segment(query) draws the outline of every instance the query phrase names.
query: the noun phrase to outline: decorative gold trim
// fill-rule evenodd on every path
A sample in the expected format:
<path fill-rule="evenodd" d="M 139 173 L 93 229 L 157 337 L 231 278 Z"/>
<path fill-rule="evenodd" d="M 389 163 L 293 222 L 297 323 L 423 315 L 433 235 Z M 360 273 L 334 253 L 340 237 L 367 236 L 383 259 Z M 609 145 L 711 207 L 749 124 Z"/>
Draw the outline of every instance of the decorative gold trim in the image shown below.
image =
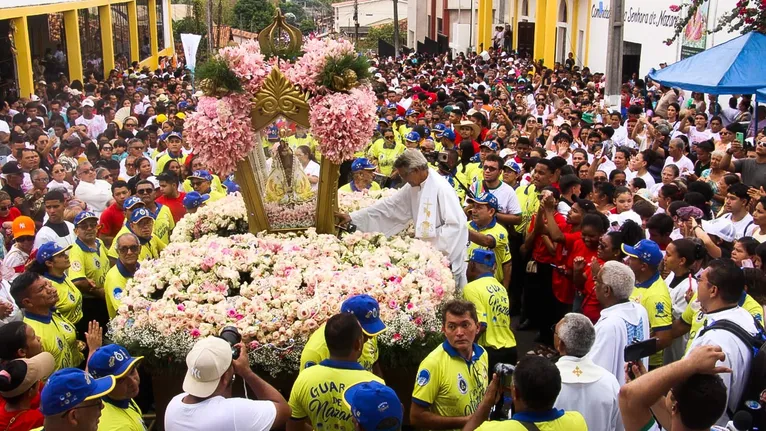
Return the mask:
<path fill-rule="evenodd" d="M 276 8 L 275 16 L 271 24 L 262 30 L 258 36 L 258 40 L 261 52 L 267 57 L 287 53 L 298 53 L 302 45 L 302 34 L 299 29 L 287 23 L 286 19 L 279 8 Z M 282 38 L 286 35 L 288 39 L 288 44 L 286 48 L 280 48 L 276 46 L 275 39 Z"/>
<path fill-rule="evenodd" d="M 252 126 L 255 131 L 259 132 L 279 117 L 282 116 L 306 128 L 310 128 L 308 96 L 291 83 L 278 68 L 272 68 L 271 72 L 264 82 L 263 86 L 255 96 L 255 101 L 252 111 Z"/>
<path fill-rule="evenodd" d="M 317 202 L 316 223 L 316 230 L 318 233 L 331 234 L 336 234 L 335 219 L 335 213 L 338 206 L 338 182 L 340 174 L 340 165 L 333 163 L 326 159 L 321 162 L 320 173 L 320 178 L 318 186 L 318 191 L 319 198 Z"/>
<path fill-rule="evenodd" d="M 236 181 L 239 186 L 245 202 L 249 227 L 250 232 L 254 234 L 260 232 L 269 230 L 269 223 L 264 208 L 262 196 L 260 189 L 257 184 L 255 173 L 250 157 L 246 157 L 245 159 L 239 162 L 235 174 Z"/>

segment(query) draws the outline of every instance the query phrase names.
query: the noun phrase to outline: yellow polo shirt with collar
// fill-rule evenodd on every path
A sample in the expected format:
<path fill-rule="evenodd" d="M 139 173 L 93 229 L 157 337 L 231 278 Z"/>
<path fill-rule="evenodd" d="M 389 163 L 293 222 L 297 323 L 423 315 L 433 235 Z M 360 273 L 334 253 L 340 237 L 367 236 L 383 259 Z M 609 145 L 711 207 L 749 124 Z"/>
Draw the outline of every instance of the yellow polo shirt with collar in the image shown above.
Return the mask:
<path fill-rule="evenodd" d="M 121 299 L 124 293 L 127 282 L 133 277 L 133 273 L 123 266 L 121 262 L 118 260 L 115 266 L 112 267 L 107 274 L 104 287 L 107 309 L 110 319 L 114 318 L 121 303 Z"/>
<path fill-rule="evenodd" d="M 516 413 L 511 420 L 486 421 L 476 428 L 476 431 L 526 431 L 529 429 L 520 422 L 534 423 L 540 431 L 588 431 L 587 423 L 581 413 L 572 411 L 566 411 L 553 409 L 552 411 L 538 414 L 524 413 Z M 599 430 L 590 430 L 593 431 L 601 431 Z"/>
<path fill-rule="evenodd" d="M 40 339 L 43 350 L 50 353 L 54 357 L 55 365 L 55 371 L 65 368 L 74 367 L 78 367 L 82 362 L 84 358 L 82 353 L 79 348 L 79 344 L 76 338 L 76 331 L 73 323 L 62 317 L 60 313 L 52 310 L 48 315 L 44 316 L 24 312 L 24 322 L 34 329 L 35 333 Z"/>
<path fill-rule="evenodd" d="M 463 289 L 463 297 L 475 305 L 480 323 L 483 327 L 478 343 L 480 346 L 494 349 L 511 348 L 516 346 L 515 337 L 511 329 L 510 306 L 507 290 L 495 279 L 491 273 L 487 273 L 468 283 Z"/>
<path fill-rule="evenodd" d="M 53 284 L 51 285 L 57 289 L 59 299 L 55 307 L 58 312 L 66 319 L 73 324 L 78 323 L 83 316 L 82 307 L 82 295 L 80 291 L 66 275 L 60 278 L 54 276 L 46 272 L 43 276 Z"/>
<path fill-rule="evenodd" d="M 326 344 L 325 337 L 325 330 L 326 324 L 322 324 L 309 338 L 301 354 L 299 373 L 310 367 L 314 366 L 326 359 L 330 357 L 329 350 Z M 373 371 L 374 364 L 378 361 L 379 355 L 377 336 L 374 336 L 367 340 L 363 346 L 362 354 L 358 361 L 366 371 Z"/>
<path fill-rule="evenodd" d="M 497 281 L 502 284 L 504 275 L 503 270 L 503 264 L 511 261 L 511 254 L 509 246 L 509 239 L 507 230 L 493 218 L 492 222 L 484 228 L 479 228 L 474 221 L 467 222 L 468 229 L 482 234 L 491 236 L 495 242 L 494 248 L 489 248 L 481 246 L 469 240 L 467 247 L 467 255 L 466 260 L 469 260 L 475 249 L 481 249 L 495 252 L 496 266 L 494 274 Z"/>
<path fill-rule="evenodd" d="M 169 207 L 156 203 L 158 209 L 157 213 L 153 214 L 155 219 L 153 227 L 153 233 L 166 244 L 168 244 L 170 240 L 170 236 L 175 226 L 175 221 Z"/>
<path fill-rule="evenodd" d="M 146 429 L 142 416 L 141 408 L 131 399 L 126 403 L 112 400 L 107 397 L 103 397 L 103 403 L 104 407 L 101 412 L 101 416 L 98 423 L 98 431 L 145 431 Z M 127 403 L 125 407 L 120 406 Z"/>
<path fill-rule="evenodd" d="M 94 282 L 97 288 L 103 288 L 106 275 L 110 268 L 110 264 L 107 253 L 106 248 L 100 240 L 96 239 L 96 247 L 92 248 L 87 245 L 78 238 L 69 252 L 70 266 L 68 273 L 69 277 L 73 283 L 83 279 L 88 279 Z"/>

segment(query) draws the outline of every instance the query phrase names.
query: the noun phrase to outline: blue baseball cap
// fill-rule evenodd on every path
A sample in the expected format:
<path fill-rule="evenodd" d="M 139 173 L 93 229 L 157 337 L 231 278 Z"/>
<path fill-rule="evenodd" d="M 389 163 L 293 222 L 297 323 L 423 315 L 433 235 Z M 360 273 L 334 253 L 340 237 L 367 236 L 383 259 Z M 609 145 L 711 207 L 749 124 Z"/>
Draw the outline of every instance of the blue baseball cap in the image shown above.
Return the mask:
<path fill-rule="evenodd" d="M 405 114 L 405 117 L 408 116 L 414 115 L 418 115 L 418 112 L 413 109 L 408 109 Z"/>
<path fill-rule="evenodd" d="M 497 142 L 493 141 L 483 141 L 480 146 L 489 148 L 493 151 L 497 151 L 498 150 L 498 146 Z"/>
<path fill-rule="evenodd" d="M 493 267 L 496 263 L 496 259 L 495 255 L 493 251 L 478 248 L 474 250 L 469 259 L 469 261 Z"/>
<path fill-rule="evenodd" d="M 651 240 L 645 239 L 640 241 L 632 247 L 623 243 L 621 249 L 627 255 L 636 258 L 645 263 L 652 266 L 657 266 L 663 261 L 663 255 L 657 243 Z"/>
<path fill-rule="evenodd" d="M 132 211 L 129 219 L 130 223 L 136 223 L 145 218 L 149 218 L 153 219 L 155 218 L 150 211 L 145 208 L 138 208 Z"/>
<path fill-rule="evenodd" d="M 189 176 L 189 178 L 196 178 L 201 179 L 207 181 L 211 181 L 213 180 L 213 176 L 206 170 L 195 170 L 197 171 L 193 171 L 192 175 Z"/>
<path fill-rule="evenodd" d="M 430 136 L 431 134 L 431 129 L 427 127 L 424 126 L 424 135 L 426 136 Z"/>
<path fill-rule="evenodd" d="M 397 109 L 397 105 L 394 103 L 391 103 L 387 104 L 387 109 Z"/>
<path fill-rule="evenodd" d="M 434 129 L 436 136 L 441 136 L 447 128 L 445 124 L 441 123 L 438 123 L 434 125 Z"/>
<path fill-rule="evenodd" d="M 70 249 L 71 245 L 67 246 L 66 248 L 62 247 L 52 240 L 43 244 L 38 248 L 37 253 L 35 258 L 38 263 L 43 264 L 48 261 L 52 259 L 56 256 Z"/>
<path fill-rule="evenodd" d="M 408 133 L 405 138 L 406 141 L 416 142 L 420 140 L 420 134 L 414 131 L 412 131 Z"/>
<path fill-rule="evenodd" d="M 132 210 L 134 206 L 138 204 L 145 205 L 141 199 L 139 197 L 135 196 L 131 196 L 127 198 L 126 198 L 124 202 L 123 203 L 123 209 L 128 210 Z"/>
<path fill-rule="evenodd" d="M 209 194 L 201 194 L 195 191 L 187 192 L 183 200 L 183 204 L 185 208 L 189 209 L 198 207 L 207 200 L 209 199 Z"/>
<path fill-rule="evenodd" d="M 512 159 L 510 159 L 505 162 L 503 166 L 504 168 L 508 168 L 514 171 L 519 175 L 521 171 L 521 167 Z"/>
<path fill-rule="evenodd" d="M 356 316 L 360 323 L 363 331 L 366 335 L 371 336 L 377 335 L 385 330 L 386 326 L 379 317 L 380 311 L 378 302 L 370 296 L 365 294 L 349 297 L 342 303 L 341 312 L 351 312 Z"/>
<path fill-rule="evenodd" d="M 178 109 L 182 109 L 182 110 L 187 108 L 188 106 L 188 102 L 184 101 L 182 101 L 178 103 Z"/>
<path fill-rule="evenodd" d="M 370 162 L 367 158 L 358 158 L 352 163 L 351 168 L 352 172 L 357 172 L 363 170 L 375 170 L 376 166 Z"/>
<path fill-rule="evenodd" d="M 48 380 L 41 394 L 40 404 L 42 413 L 46 416 L 53 416 L 58 415 L 74 408 L 83 402 L 100 398 L 108 394 L 114 389 L 116 382 L 114 376 L 108 376 L 101 378 L 94 378 L 85 371 L 74 368 L 65 368 L 55 372 Z"/>
<path fill-rule="evenodd" d="M 477 204 L 484 205 L 488 205 L 496 211 L 499 209 L 498 199 L 491 193 L 488 192 L 474 197 L 467 197 L 465 201 L 473 202 Z"/>
<path fill-rule="evenodd" d="M 81 212 L 75 216 L 74 221 L 74 225 L 77 226 L 83 221 L 87 219 L 94 219 L 99 220 L 99 218 L 95 213 L 88 211 L 83 211 Z"/>
<path fill-rule="evenodd" d="M 233 175 L 230 175 L 229 177 L 222 182 L 222 185 L 226 187 L 227 191 L 227 194 L 231 194 L 240 191 L 240 187 L 238 185 L 235 181 Z"/>
<path fill-rule="evenodd" d="M 343 395 L 344 402 L 349 407 L 352 414 L 361 427 L 366 430 L 383 431 L 395 431 L 401 429 L 403 418 L 403 410 L 402 405 L 394 390 L 376 381 L 358 383 L 348 388 Z M 381 422 L 390 418 L 397 419 L 397 423 L 388 428 L 377 428 Z"/>
<path fill-rule="evenodd" d="M 388 120 L 385 118 L 379 118 L 378 121 L 378 123 L 385 123 L 383 124 L 388 125 L 390 124 Z"/>
<path fill-rule="evenodd" d="M 115 344 L 110 344 L 99 348 L 93 353 L 88 361 L 88 369 L 92 376 L 98 378 L 109 376 L 114 376 L 117 380 L 131 371 L 136 363 L 143 359 L 143 357 L 132 357 L 128 351 L 122 346 Z"/>
<path fill-rule="evenodd" d="M 447 129 L 442 133 L 442 137 L 443 139 L 447 139 L 453 141 L 456 139 L 456 135 L 455 135 L 454 131 L 450 130 L 451 129 Z"/>
<path fill-rule="evenodd" d="M 402 116 L 396 116 L 394 121 L 396 122 L 398 121 L 402 121 L 402 122 L 406 121 L 404 117 Z"/>
<path fill-rule="evenodd" d="M 169 139 L 174 137 L 180 139 L 178 140 L 182 140 L 182 134 L 178 132 L 173 131 L 173 132 L 168 133 L 165 138 L 165 140 L 169 140 Z"/>

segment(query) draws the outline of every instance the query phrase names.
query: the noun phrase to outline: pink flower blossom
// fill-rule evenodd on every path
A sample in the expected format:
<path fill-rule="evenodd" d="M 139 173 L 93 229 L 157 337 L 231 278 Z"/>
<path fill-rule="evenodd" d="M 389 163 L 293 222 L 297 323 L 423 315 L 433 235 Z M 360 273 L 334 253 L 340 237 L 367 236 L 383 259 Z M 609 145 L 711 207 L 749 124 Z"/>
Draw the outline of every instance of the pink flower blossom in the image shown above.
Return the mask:
<path fill-rule="evenodd" d="M 265 61 L 263 54 L 261 54 L 259 45 L 256 39 L 251 40 L 247 40 L 236 46 L 222 48 L 219 52 L 220 57 L 225 60 L 231 69 L 241 81 L 246 91 L 252 94 L 259 90 L 271 69 Z"/>
<path fill-rule="evenodd" d="M 680 6 L 676 5 L 670 5 L 669 8 L 672 12 L 679 12 L 680 10 Z"/>
<path fill-rule="evenodd" d="M 185 311 L 185 306 L 182 304 L 178 304 L 177 309 L 180 311 Z"/>
<path fill-rule="evenodd" d="M 331 93 L 324 96 L 317 96 L 311 100 L 310 120 L 312 133 L 317 140 L 322 155 L 334 163 L 339 164 L 354 157 L 354 153 L 362 149 L 371 138 L 377 121 L 375 113 L 375 95 L 368 86 L 361 86 L 351 90 L 348 94 L 344 93 Z"/>
<path fill-rule="evenodd" d="M 397 333 L 393 335 L 393 339 L 394 341 L 398 341 L 402 339 L 402 338 L 401 334 Z"/>
<path fill-rule="evenodd" d="M 201 333 L 198 328 L 197 330 L 196 328 L 190 331 L 190 335 L 194 338 L 198 338 L 201 334 Z"/>

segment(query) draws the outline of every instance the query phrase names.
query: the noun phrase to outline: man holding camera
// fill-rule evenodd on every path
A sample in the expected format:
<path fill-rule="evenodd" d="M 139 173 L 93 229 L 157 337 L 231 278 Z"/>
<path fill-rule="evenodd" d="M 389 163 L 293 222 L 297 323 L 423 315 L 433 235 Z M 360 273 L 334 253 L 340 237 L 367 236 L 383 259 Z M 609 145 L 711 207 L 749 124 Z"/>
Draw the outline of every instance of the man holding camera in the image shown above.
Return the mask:
<path fill-rule="evenodd" d="M 183 384 L 184 392 L 174 397 L 170 402 L 166 410 L 164 423 L 166 431 L 240 430 L 263 431 L 283 428 L 290 416 L 290 408 L 286 400 L 277 390 L 255 374 L 250 368 L 248 352 L 244 344 L 240 343 L 232 347 L 227 341 L 220 337 L 210 336 L 196 342 L 186 359 L 188 369 Z M 242 377 L 257 399 L 231 398 L 231 392 L 235 375 Z M 238 350 L 238 355 L 233 354 L 233 348 Z"/>
<path fill-rule="evenodd" d="M 555 409 L 554 404 L 561 390 L 561 375 L 555 365 L 549 359 L 530 355 L 521 359 L 512 375 L 500 376 L 496 374 L 478 408 L 461 431 L 526 431 L 531 430 L 560 431 L 587 431 L 588 427 L 582 415 L 578 412 Z M 512 396 L 514 414 L 510 420 L 500 421 L 487 421 L 491 409 L 504 393 L 509 392 Z"/>
<path fill-rule="evenodd" d="M 488 357 L 484 349 L 474 342 L 480 329 L 476 308 L 471 302 L 463 300 L 453 300 L 444 305 L 443 316 L 443 330 L 446 340 L 429 354 L 420 364 L 412 397 L 410 412 L 410 423 L 414 428 L 432 430 L 453 430 L 463 428 L 479 405 L 487 387 L 487 371 Z"/>

